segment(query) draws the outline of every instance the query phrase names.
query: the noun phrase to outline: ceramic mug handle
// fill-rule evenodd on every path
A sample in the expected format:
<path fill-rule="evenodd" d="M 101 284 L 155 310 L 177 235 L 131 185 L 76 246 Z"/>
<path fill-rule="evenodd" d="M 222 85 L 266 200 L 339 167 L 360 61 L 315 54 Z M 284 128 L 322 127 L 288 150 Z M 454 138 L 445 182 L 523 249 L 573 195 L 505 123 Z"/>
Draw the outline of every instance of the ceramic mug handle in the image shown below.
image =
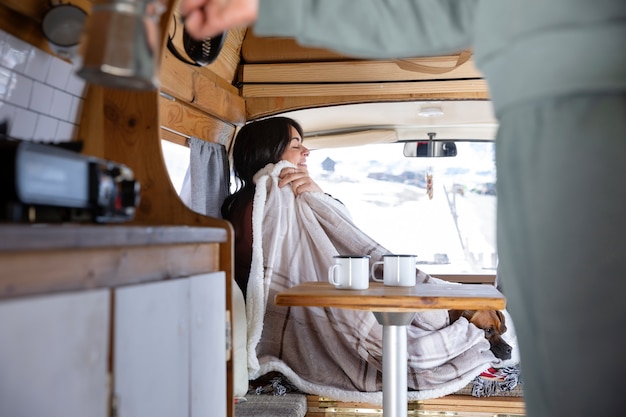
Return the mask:
<path fill-rule="evenodd" d="M 384 282 L 384 278 L 377 278 L 375 275 L 375 267 L 378 265 L 383 265 L 384 263 L 384 261 L 377 261 L 372 264 L 370 273 L 372 280 L 379 282 Z"/>
<path fill-rule="evenodd" d="M 340 285 L 340 281 L 336 278 L 336 274 L 335 271 L 342 265 L 338 264 L 334 264 L 329 267 L 328 272 L 328 278 L 329 282 L 335 286 L 339 286 Z"/>

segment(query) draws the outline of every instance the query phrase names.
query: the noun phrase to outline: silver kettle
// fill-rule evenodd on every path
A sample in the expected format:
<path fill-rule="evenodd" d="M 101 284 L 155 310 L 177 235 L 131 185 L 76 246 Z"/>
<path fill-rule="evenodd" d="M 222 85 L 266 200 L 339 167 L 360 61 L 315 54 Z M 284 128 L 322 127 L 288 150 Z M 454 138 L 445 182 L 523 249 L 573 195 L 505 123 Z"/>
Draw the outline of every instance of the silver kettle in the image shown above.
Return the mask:
<path fill-rule="evenodd" d="M 90 83 L 114 88 L 138 90 L 153 90 L 159 87 L 158 75 L 160 62 L 160 35 L 159 20 L 166 7 L 161 0 L 95 0 L 84 34 L 86 38 L 82 43 L 82 65 L 77 74 Z"/>

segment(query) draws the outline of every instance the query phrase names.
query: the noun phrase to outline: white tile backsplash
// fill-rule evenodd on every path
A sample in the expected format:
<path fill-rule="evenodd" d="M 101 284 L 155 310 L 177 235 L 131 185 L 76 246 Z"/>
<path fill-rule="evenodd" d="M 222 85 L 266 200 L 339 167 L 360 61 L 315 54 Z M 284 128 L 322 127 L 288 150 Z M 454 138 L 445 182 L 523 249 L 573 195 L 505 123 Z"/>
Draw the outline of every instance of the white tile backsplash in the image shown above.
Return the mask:
<path fill-rule="evenodd" d="M 28 57 L 28 61 L 24 73 L 30 77 L 38 81 L 45 82 L 47 78 L 51 63 L 55 59 L 59 59 L 53 57 L 44 51 L 34 47 L 33 46 Z"/>
<path fill-rule="evenodd" d="M 78 97 L 72 96 L 72 103 L 68 117 L 67 121 L 73 121 L 78 124 L 80 120 L 80 116 L 83 108 L 84 100 L 84 99 Z"/>
<path fill-rule="evenodd" d="M 69 117 L 71 108 L 72 106 L 73 96 L 61 90 L 54 90 L 53 93 L 51 110 L 50 114 L 55 117 L 64 121 L 70 121 Z"/>
<path fill-rule="evenodd" d="M 34 48 L 29 44 L 9 34 L 7 34 L 0 53 L 1 60 L 0 64 L 5 67 L 14 71 L 21 73 L 25 70 L 30 52 Z"/>
<path fill-rule="evenodd" d="M 6 101 L 13 81 L 13 72 L 7 69 L 0 66 L 0 100 Z M 0 47 L 1 50 L 1 44 Z"/>
<path fill-rule="evenodd" d="M 7 92 L 6 100 L 17 106 L 28 108 L 33 88 L 33 80 L 19 73 L 13 73 L 9 90 Z"/>
<path fill-rule="evenodd" d="M 4 102 L 0 101 L 0 123 L 6 121 L 10 122 L 11 124 L 14 119 L 15 111 L 15 107 L 11 105 Z"/>
<path fill-rule="evenodd" d="M 0 29 L 0 122 L 7 119 L 10 124 L 9 135 L 23 139 L 66 141 L 75 139 L 86 90 L 86 82 L 75 74 L 76 68 L 69 63 L 47 53 Z"/>
<path fill-rule="evenodd" d="M 16 108 L 15 115 L 10 127 L 10 131 L 9 135 L 16 138 L 32 139 L 34 134 L 38 115 L 36 113 L 26 109 L 20 108 Z"/>
<path fill-rule="evenodd" d="M 47 116 L 40 114 L 37 119 L 35 131 L 33 135 L 33 139 L 39 141 L 52 141 L 56 138 L 56 134 L 59 122 L 57 119 Z"/>
<path fill-rule="evenodd" d="M 52 101 L 53 95 L 55 90 L 51 86 L 35 81 L 33 87 L 31 94 L 29 108 L 40 113 L 51 113 L 52 107 Z"/>
<path fill-rule="evenodd" d="M 71 138 L 75 138 L 76 134 L 77 126 L 71 123 L 59 121 L 56 132 L 55 137 L 55 142 L 67 142 Z"/>
<path fill-rule="evenodd" d="M 67 62 L 60 59 L 51 59 L 50 67 L 47 74 L 46 83 L 56 88 L 60 89 L 64 89 L 66 88 L 69 76 L 73 69 L 71 64 Z"/>
<path fill-rule="evenodd" d="M 81 97 L 85 97 L 86 87 L 86 81 L 78 76 L 75 69 L 69 75 L 67 86 L 65 90 L 74 96 Z"/>

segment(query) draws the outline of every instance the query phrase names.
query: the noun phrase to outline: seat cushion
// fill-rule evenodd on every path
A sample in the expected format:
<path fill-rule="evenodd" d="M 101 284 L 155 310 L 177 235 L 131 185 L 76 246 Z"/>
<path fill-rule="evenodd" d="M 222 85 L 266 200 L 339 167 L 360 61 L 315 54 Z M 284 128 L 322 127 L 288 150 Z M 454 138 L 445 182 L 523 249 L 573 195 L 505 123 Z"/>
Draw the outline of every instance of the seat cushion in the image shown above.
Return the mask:
<path fill-rule="evenodd" d="M 235 417 L 304 417 L 307 411 L 307 399 L 306 395 L 298 393 L 289 393 L 282 395 L 268 395 L 266 394 L 258 395 L 252 392 L 245 397 L 245 401 L 240 401 L 235 404 Z"/>

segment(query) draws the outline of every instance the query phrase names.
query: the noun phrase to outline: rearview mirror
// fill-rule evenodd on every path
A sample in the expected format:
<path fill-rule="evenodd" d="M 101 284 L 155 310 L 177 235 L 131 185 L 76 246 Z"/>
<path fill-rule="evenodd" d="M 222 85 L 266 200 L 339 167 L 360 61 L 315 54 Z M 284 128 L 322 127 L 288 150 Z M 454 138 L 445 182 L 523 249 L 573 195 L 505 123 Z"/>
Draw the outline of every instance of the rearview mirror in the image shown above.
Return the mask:
<path fill-rule="evenodd" d="M 404 157 L 453 157 L 457 155 L 457 150 L 455 142 L 451 141 L 444 141 L 425 140 L 419 141 L 406 142 L 404 146 Z"/>

